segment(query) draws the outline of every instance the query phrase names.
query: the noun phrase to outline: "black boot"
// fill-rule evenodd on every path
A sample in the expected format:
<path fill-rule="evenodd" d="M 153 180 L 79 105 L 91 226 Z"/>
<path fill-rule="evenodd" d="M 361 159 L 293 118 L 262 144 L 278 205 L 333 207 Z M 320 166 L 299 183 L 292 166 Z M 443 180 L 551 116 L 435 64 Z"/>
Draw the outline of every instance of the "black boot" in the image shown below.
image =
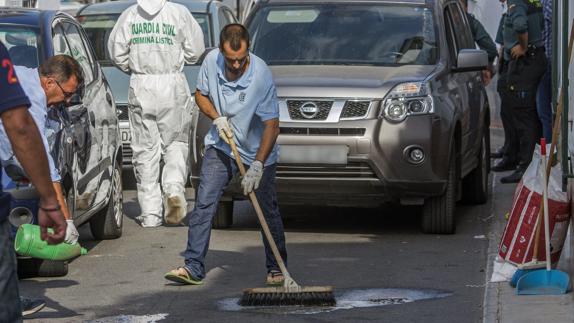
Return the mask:
<path fill-rule="evenodd" d="M 525 169 L 521 168 L 517 168 L 513 173 L 507 176 L 501 178 L 500 181 L 502 183 L 518 183 L 521 179 L 525 171 Z"/>

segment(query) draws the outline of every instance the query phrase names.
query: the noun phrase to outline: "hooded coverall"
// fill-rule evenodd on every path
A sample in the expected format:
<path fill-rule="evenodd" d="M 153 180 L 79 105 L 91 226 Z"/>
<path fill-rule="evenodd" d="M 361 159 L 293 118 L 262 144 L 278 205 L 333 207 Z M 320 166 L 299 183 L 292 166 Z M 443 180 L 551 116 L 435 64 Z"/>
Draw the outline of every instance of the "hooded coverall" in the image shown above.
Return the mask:
<path fill-rule="evenodd" d="M 108 42 L 108 48 L 110 56 L 116 65 L 125 72 L 131 74 L 128 98 L 130 127 L 132 137 L 133 161 L 137 184 L 138 198 L 141 209 L 140 221 L 144 227 L 153 227 L 161 224 L 162 205 L 162 195 L 160 187 L 160 160 L 163 152 L 164 165 L 161 181 L 163 189 L 166 221 L 172 223 L 180 221 L 185 215 L 186 209 L 184 189 L 188 172 L 187 166 L 192 117 L 192 112 L 195 107 L 187 81 L 182 71 L 185 63 L 194 64 L 205 50 L 203 35 L 200 26 L 184 6 L 162 0 L 138 0 L 138 4 L 131 7 L 123 12 L 111 33 Z M 173 209 L 177 213 L 171 221 Z"/>

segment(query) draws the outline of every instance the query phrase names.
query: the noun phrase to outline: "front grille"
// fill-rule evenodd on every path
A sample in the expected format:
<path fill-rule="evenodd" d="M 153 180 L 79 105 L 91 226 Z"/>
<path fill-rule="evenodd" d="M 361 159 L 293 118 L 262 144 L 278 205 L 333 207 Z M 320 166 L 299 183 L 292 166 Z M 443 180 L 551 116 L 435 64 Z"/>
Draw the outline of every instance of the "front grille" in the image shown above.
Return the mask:
<path fill-rule="evenodd" d="M 315 101 L 293 100 L 288 100 L 287 104 L 290 117 L 293 120 L 326 120 L 333 104 L 333 101 Z M 309 112 L 303 112 L 302 109 L 307 108 Z"/>
<path fill-rule="evenodd" d="M 367 130 L 364 128 L 314 128 L 292 127 L 280 127 L 280 134 L 301 135 L 323 135 L 346 136 L 363 136 Z"/>
<path fill-rule="evenodd" d="M 343 166 L 329 165 L 301 165 L 283 164 L 279 163 L 277 167 L 277 178 L 362 178 L 362 179 L 366 178 L 377 179 L 376 174 L 368 164 L 363 162 L 350 162 Z"/>
<path fill-rule="evenodd" d="M 357 118 L 364 117 L 367 113 L 369 108 L 370 102 L 368 101 L 347 101 L 344 106 L 340 117 L 341 119 L 346 118 Z"/>
<path fill-rule="evenodd" d="M 124 166 L 128 165 L 132 165 L 133 150 L 132 149 L 129 143 L 124 143 L 123 142 L 122 147 L 123 164 Z"/>
<path fill-rule="evenodd" d="M 126 120 L 126 122 L 129 118 L 128 113 L 128 109 L 127 105 L 116 105 L 116 107 L 119 121 L 120 120 Z"/>

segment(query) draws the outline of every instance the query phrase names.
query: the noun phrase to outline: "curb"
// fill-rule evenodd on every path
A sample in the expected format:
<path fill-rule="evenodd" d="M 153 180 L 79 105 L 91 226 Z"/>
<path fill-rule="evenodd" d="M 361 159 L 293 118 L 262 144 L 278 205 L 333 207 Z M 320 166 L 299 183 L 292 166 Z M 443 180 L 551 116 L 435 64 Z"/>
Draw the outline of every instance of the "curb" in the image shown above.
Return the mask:
<path fill-rule="evenodd" d="M 499 283 L 490 283 L 490 277 L 492 276 L 493 266 L 493 262 L 498 252 L 498 242 L 504 230 L 504 226 L 503 217 L 497 214 L 497 194 L 496 190 L 498 177 L 496 173 L 492 172 L 491 193 L 491 201 L 489 217 L 483 220 L 490 222 L 488 226 L 488 238 L 489 242 L 487 252 L 487 262 L 485 274 L 485 288 L 483 302 L 483 323 L 499 322 L 499 298 L 500 292 L 499 287 Z"/>

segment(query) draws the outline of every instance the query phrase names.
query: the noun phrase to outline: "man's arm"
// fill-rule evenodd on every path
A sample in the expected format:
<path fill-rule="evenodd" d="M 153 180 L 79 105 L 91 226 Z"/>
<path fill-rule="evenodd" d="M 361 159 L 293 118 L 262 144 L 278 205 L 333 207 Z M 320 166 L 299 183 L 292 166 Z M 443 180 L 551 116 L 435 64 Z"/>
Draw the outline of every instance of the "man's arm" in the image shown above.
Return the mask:
<path fill-rule="evenodd" d="M 122 13 L 111 32 L 107 42 L 108 53 L 113 63 L 123 71 L 126 73 L 130 73 L 129 60 L 130 46 L 131 38 L 126 21 L 132 11 L 128 9 Z"/>
<path fill-rule="evenodd" d="M 40 135 L 33 119 L 28 112 L 26 107 L 22 106 L 5 111 L 0 115 L 5 129 L 13 148 L 14 153 L 37 190 L 41 197 L 40 200 L 39 221 L 41 226 L 42 238 L 50 243 L 60 243 L 64 238 L 66 230 L 66 223 L 62 215 L 49 173 L 47 157 L 44 151 L 44 146 Z M 48 227 L 52 227 L 54 231 L 53 234 L 48 235 L 47 230 Z"/>
<path fill-rule="evenodd" d="M 264 122 L 265 128 L 261 139 L 260 146 L 256 154 L 256 160 L 261 161 L 263 165 L 271 152 L 275 144 L 277 138 L 279 134 L 279 119 L 271 119 Z"/>
<path fill-rule="evenodd" d="M 196 90 L 195 95 L 195 100 L 201 112 L 203 113 L 211 119 L 214 120 L 220 116 L 215 107 L 208 96 L 202 94 L 200 90 Z"/>

